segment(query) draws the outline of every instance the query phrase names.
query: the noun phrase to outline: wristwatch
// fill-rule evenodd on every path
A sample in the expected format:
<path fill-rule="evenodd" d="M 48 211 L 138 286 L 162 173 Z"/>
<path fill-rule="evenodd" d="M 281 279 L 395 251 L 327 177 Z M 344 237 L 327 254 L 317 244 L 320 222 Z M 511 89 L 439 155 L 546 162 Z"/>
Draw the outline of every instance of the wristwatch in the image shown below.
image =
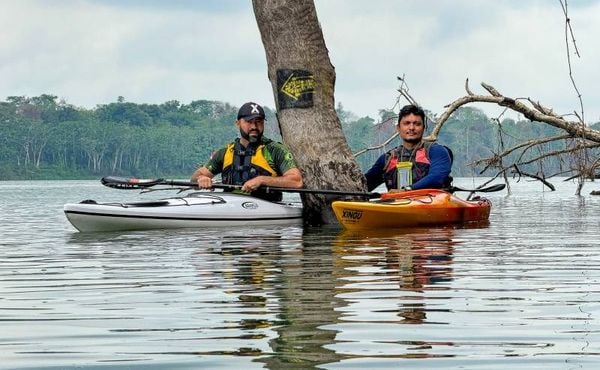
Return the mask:
<path fill-rule="evenodd" d="M 412 187 L 410 186 L 404 186 L 402 189 L 406 191 L 411 191 L 412 189 Z"/>

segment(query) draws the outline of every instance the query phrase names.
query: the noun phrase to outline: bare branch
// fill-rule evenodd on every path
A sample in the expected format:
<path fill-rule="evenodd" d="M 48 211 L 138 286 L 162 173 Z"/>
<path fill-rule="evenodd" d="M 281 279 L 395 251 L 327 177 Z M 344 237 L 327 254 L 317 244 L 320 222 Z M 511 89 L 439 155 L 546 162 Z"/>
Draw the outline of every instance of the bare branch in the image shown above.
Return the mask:
<path fill-rule="evenodd" d="M 520 170 L 517 165 L 514 165 L 515 171 L 517 171 L 520 176 L 524 176 L 532 178 L 537 180 L 541 182 L 546 186 L 553 191 L 555 191 L 555 189 L 554 185 L 548 182 L 545 177 L 534 174 L 527 173 Z"/>
<path fill-rule="evenodd" d="M 404 75 L 402 76 L 404 77 L 397 77 L 397 79 L 401 81 L 401 84 L 398 90 L 400 94 L 399 98 L 398 99 L 399 101 L 400 96 L 402 96 L 406 98 L 409 103 L 415 105 L 419 105 L 416 100 L 410 95 L 408 91 L 408 87 L 406 83 Z"/>
<path fill-rule="evenodd" d="M 363 149 L 355 153 L 354 152 L 354 157 L 356 157 L 369 151 L 373 150 L 377 150 L 383 148 L 384 148 L 394 139 L 398 136 L 398 133 L 395 133 L 384 142 L 381 144 Z"/>
<path fill-rule="evenodd" d="M 566 48 L 567 60 L 569 72 L 569 76 L 578 99 L 580 104 L 581 114 L 580 116 L 576 113 L 578 117 L 581 117 L 581 122 L 584 122 L 584 113 L 582 97 L 581 93 L 580 93 L 574 78 L 571 63 L 571 58 L 569 44 L 569 36 L 570 34 L 573 45 L 575 49 L 575 54 L 580 57 L 577 47 L 569 16 L 568 15 L 568 7 L 567 0 L 560 0 L 561 5 L 565 19 L 565 44 Z"/>
<path fill-rule="evenodd" d="M 461 106 L 471 103 L 493 103 L 505 107 L 522 114 L 531 121 L 547 123 L 564 131 L 573 137 L 584 137 L 593 141 L 600 142 L 600 131 L 590 129 L 581 124 L 581 121 L 569 121 L 553 113 L 552 110 L 545 108 L 538 102 L 532 107 L 529 106 L 516 99 L 504 96 L 496 89 L 492 86 L 482 82 L 482 87 L 491 95 L 467 95 L 459 98 L 446 106 L 446 111 L 440 115 L 434 128 L 426 140 L 436 141 L 445 121 Z M 532 99 L 523 99 L 526 101 L 532 103 Z"/>
<path fill-rule="evenodd" d="M 550 116 L 556 117 L 557 118 L 561 118 L 561 117 L 555 114 L 552 110 L 552 109 L 547 108 L 542 105 L 537 101 L 533 101 L 532 99 L 528 98 L 527 100 L 531 103 L 533 107 L 543 114 Z"/>
<path fill-rule="evenodd" d="M 596 148 L 600 147 L 600 143 L 590 143 L 586 145 L 582 145 L 579 143 L 574 147 L 561 150 L 552 151 L 524 161 L 522 159 L 522 155 L 509 166 L 502 166 L 502 158 L 518 148 L 511 148 L 500 154 L 496 154 L 492 157 L 476 161 L 471 165 L 485 165 L 485 168 L 479 173 L 481 174 L 493 167 L 499 168 L 499 172 L 506 171 L 512 168 L 538 162 L 546 158 L 572 154 L 582 150 Z M 595 171 L 600 164 L 597 159 L 592 165 L 586 167 L 570 168 L 568 170 L 559 172 L 545 177 L 546 178 L 562 175 L 574 172 L 578 173 L 570 178 L 593 179 L 595 176 Z M 557 141 L 560 136 L 555 137 L 531 141 L 519 144 L 519 147 L 538 145 L 544 142 Z"/>
<path fill-rule="evenodd" d="M 535 146 L 555 141 L 562 140 L 572 137 L 569 135 L 563 135 L 565 134 L 551 137 L 544 138 L 526 141 L 518 144 L 506 150 L 501 153 L 497 154 L 493 157 L 494 161 L 492 162 L 488 159 L 483 159 L 473 162 L 473 165 L 480 165 L 484 163 L 488 163 L 486 167 L 481 171 L 481 173 L 485 172 L 491 165 L 510 154 L 519 149 L 524 148 L 521 156 L 529 149 Z"/>
<path fill-rule="evenodd" d="M 518 164 L 520 165 L 524 165 L 537 162 L 543 159 L 551 157 L 556 156 L 567 154 L 572 154 L 577 151 L 581 150 L 583 148 L 580 146 L 578 146 L 574 148 L 569 148 L 562 150 L 555 151 L 548 153 L 546 153 L 537 157 L 532 158 L 526 161 L 519 161 Z M 589 148 L 594 148 L 600 146 L 600 144 L 595 144 L 592 146 L 587 147 Z"/>
<path fill-rule="evenodd" d="M 465 82 L 465 90 L 466 90 L 468 95 L 474 95 L 470 89 L 469 84 L 469 79 L 467 78 Z"/>

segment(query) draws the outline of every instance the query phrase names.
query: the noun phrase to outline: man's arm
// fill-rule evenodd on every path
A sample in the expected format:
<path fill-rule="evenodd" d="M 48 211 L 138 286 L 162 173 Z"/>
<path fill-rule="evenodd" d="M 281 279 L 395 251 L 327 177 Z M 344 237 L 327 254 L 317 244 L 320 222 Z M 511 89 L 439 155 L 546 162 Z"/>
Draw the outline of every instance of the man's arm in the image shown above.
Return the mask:
<path fill-rule="evenodd" d="M 442 188 L 446 179 L 450 174 L 452 165 L 449 153 L 442 145 L 432 145 L 429 150 L 430 166 L 428 174 L 424 177 L 412 185 L 413 190 L 414 189 L 435 188 L 436 189 Z"/>
<path fill-rule="evenodd" d="M 200 188 L 207 189 L 212 188 L 212 179 L 214 176 L 214 174 L 208 170 L 205 166 L 201 166 L 194 172 L 191 178 L 191 182 L 197 183 Z"/>
<path fill-rule="evenodd" d="M 276 171 L 282 175 L 278 176 L 258 176 L 247 181 L 243 184 L 242 189 L 243 191 L 250 192 L 255 190 L 261 186 L 265 186 L 291 188 L 302 188 L 303 184 L 303 180 L 301 172 L 296 166 L 293 156 L 290 151 L 281 144 L 277 143 L 272 143 L 270 147 L 270 154 L 271 152 L 273 162 L 275 162 Z"/>
<path fill-rule="evenodd" d="M 211 155 L 211 157 L 208 162 L 204 165 L 199 167 L 193 174 L 191 178 L 191 182 L 198 183 L 199 188 L 208 189 L 212 188 L 212 180 L 215 175 L 221 173 L 223 164 L 223 159 L 225 154 L 226 148 L 222 148 Z"/>
<path fill-rule="evenodd" d="M 377 187 L 383 182 L 383 175 L 385 163 L 385 154 L 382 154 L 376 161 L 373 165 L 364 175 L 367 181 L 368 191 L 372 191 Z"/>
<path fill-rule="evenodd" d="M 241 191 L 250 192 L 257 190 L 260 186 L 264 187 L 268 186 L 272 187 L 293 188 L 302 188 L 303 184 L 303 181 L 301 173 L 297 168 L 290 168 L 280 176 L 258 176 L 247 181 L 243 185 Z"/>

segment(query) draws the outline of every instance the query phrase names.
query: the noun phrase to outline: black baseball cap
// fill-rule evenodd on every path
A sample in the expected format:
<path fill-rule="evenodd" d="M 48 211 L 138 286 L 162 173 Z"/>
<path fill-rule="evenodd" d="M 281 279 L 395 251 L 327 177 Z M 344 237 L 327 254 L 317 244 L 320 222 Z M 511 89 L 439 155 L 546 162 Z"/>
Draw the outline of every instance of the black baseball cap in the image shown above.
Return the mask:
<path fill-rule="evenodd" d="M 265 119 L 265 114 L 263 108 L 259 104 L 252 102 L 247 102 L 241 106 L 238 112 L 237 118 L 238 120 L 242 118 L 248 121 L 256 118 L 260 118 Z"/>

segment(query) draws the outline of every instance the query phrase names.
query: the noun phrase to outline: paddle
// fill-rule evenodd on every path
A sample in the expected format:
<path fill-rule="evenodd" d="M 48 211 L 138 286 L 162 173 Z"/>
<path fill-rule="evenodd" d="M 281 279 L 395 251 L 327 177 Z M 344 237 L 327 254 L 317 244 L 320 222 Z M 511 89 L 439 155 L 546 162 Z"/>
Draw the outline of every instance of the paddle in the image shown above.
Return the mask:
<path fill-rule="evenodd" d="M 101 178 L 101 183 L 106 186 L 119 189 L 144 189 L 159 185 L 197 187 L 197 184 L 189 181 L 183 181 L 159 179 L 142 179 L 109 176 Z M 382 194 L 373 192 L 354 192 L 334 190 L 292 188 L 270 187 L 260 187 L 266 191 L 276 191 L 297 193 L 321 194 L 355 196 L 361 196 L 371 198 L 379 198 Z M 241 185 L 216 184 L 212 184 L 213 188 L 231 190 L 237 190 L 241 189 Z"/>
<path fill-rule="evenodd" d="M 101 178 L 101 183 L 106 186 L 119 189 L 144 189 L 159 185 L 197 187 L 197 184 L 189 181 L 183 181 L 159 179 L 143 179 L 109 176 Z M 276 191 L 296 193 L 321 194 L 355 196 L 359 196 L 371 198 L 379 198 L 382 194 L 375 192 L 352 192 L 336 190 L 314 189 L 289 188 L 271 187 L 261 187 L 266 191 Z M 505 188 L 506 184 L 496 184 L 488 187 L 477 189 L 466 189 L 453 186 L 448 189 L 443 189 L 449 192 L 485 192 L 483 193 L 500 191 Z M 238 190 L 242 188 L 238 185 L 217 184 L 213 184 L 213 188 L 229 190 Z"/>
<path fill-rule="evenodd" d="M 476 189 L 466 189 L 454 186 L 451 186 L 447 191 L 451 193 L 456 192 L 485 192 L 483 193 L 495 192 L 503 190 L 506 186 L 506 184 L 495 184 L 488 187 Z"/>

